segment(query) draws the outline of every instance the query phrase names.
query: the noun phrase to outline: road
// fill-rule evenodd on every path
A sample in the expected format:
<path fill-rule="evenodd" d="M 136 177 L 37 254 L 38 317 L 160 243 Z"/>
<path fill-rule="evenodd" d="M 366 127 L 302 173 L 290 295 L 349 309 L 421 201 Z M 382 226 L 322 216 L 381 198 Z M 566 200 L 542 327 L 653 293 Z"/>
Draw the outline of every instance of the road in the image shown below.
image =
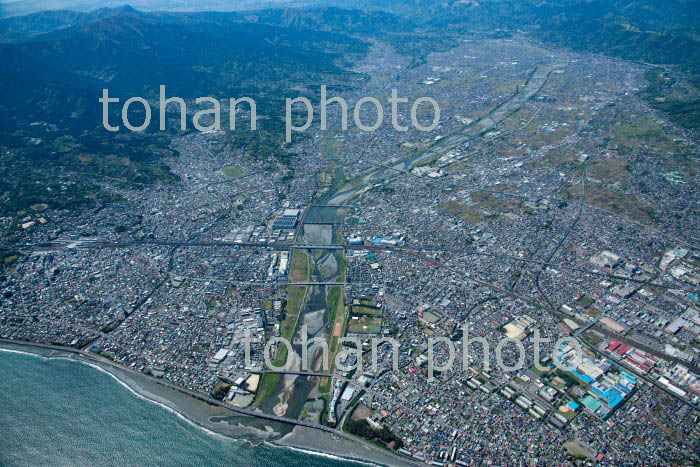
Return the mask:
<path fill-rule="evenodd" d="M 80 244 L 79 248 L 129 248 L 146 245 L 152 245 L 184 247 L 257 248 L 272 250 L 290 250 L 295 248 L 317 250 L 330 250 L 359 249 L 371 251 L 391 251 L 411 253 L 416 252 L 438 252 L 458 255 L 487 257 L 502 260 L 541 265 L 543 270 L 547 266 L 558 269 L 566 270 L 640 284 L 663 288 L 669 288 L 670 286 L 653 282 L 637 279 L 606 272 L 589 270 L 564 264 L 550 262 L 555 254 L 550 254 L 547 260 L 539 260 L 495 253 L 478 252 L 474 249 L 470 249 L 423 245 L 386 245 L 366 244 L 360 245 L 328 244 L 324 245 L 298 244 L 275 242 L 270 243 L 252 242 L 198 241 L 153 239 L 140 241 L 116 242 L 96 239 Z M 72 242 L 59 240 L 50 244 L 29 245 L 23 246 L 20 250 L 29 251 L 62 247 Z M 568 234 L 559 242 L 559 246 L 568 238 Z M 679 284 L 673 288 L 682 288 Z M 432 257 L 425 260 L 432 261 Z M 553 253 L 557 253 L 557 247 Z"/>

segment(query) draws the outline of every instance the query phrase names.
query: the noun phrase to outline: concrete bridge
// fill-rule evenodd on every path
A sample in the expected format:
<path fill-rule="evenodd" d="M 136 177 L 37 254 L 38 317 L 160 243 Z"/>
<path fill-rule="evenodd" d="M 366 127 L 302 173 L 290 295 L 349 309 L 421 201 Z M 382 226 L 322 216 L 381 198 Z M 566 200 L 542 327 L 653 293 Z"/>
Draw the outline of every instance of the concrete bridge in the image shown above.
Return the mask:
<path fill-rule="evenodd" d="M 334 250 L 342 250 L 346 248 L 346 246 L 342 244 L 329 244 L 325 245 L 303 244 L 295 244 L 290 246 L 292 248 L 303 249 L 307 249 L 314 250 L 312 249 Z"/>
<path fill-rule="evenodd" d="M 317 372 L 309 371 L 285 371 L 263 370 L 248 370 L 252 373 L 259 374 L 265 374 L 269 373 L 272 374 L 295 375 L 303 376 L 326 377 L 333 377 L 333 375 L 328 373 Z"/>

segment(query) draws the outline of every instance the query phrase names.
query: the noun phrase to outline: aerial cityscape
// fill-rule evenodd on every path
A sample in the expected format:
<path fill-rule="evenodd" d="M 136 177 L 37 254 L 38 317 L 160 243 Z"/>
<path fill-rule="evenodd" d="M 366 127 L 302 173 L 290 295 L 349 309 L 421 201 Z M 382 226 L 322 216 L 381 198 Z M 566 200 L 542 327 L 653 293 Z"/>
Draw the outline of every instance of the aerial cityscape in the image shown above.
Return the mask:
<path fill-rule="evenodd" d="M 130 6 L 41 1 L 0 3 L 0 159 L 0 368 L 0 401 L 8 410 L 0 423 L 11 435 L 0 443 L 1 465 L 192 465 L 196 463 L 242 465 L 538 465 L 696 465 L 700 464 L 700 4 L 696 0 L 640 1 L 528 0 L 349 2 L 143 2 Z M 88 439 L 55 427 L 55 452 L 37 442 L 10 414 L 36 404 L 37 428 L 75 415 L 41 397 L 69 399 L 74 392 L 104 392 L 129 390 L 122 404 L 104 402 L 89 411 L 101 431 L 139 398 L 179 416 L 142 415 L 151 425 L 126 424 L 137 440 L 152 428 L 164 431 L 147 442 L 167 453 L 201 436 L 236 440 L 236 454 L 213 454 L 204 440 L 172 457 L 133 457 L 123 445 L 102 444 L 120 425 Z M 167 424 L 184 424 L 190 432 L 170 441 Z M 212 96 L 220 119 L 199 96 Z M 104 89 L 120 103 L 101 104 Z M 35 388 L 27 402 L 16 387 Z"/>

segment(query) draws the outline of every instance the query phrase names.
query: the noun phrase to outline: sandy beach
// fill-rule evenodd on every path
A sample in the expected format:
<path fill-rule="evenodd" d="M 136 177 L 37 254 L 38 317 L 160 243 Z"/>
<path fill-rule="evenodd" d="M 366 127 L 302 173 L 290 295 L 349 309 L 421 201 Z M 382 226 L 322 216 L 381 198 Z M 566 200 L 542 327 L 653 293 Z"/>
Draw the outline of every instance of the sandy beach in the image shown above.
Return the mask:
<path fill-rule="evenodd" d="M 286 425 L 286 434 L 276 430 L 265 421 L 240 414 L 219 406 L 212 405 L 161 385 L 153 379 L 132 370 L 127 370 L 105 361 L 85 357 L 81 355 L 57 348 L 49 348 L 26 343 L 13 343 L 1 341 L 0 349 L 29 353 L 46 358 L 58 358 L 74 360 L 94 367 L 109 374 L 135 395 L 155 403 L 204 430 L 213 436 L 224 436 L 257 444 L 263 442 L 282 448 L 300 449 L 313 454 L 335 456 L 377 465 L 396 466 L 407 465 L 378 449 L 376 449 L 321 431 L 299 426 L 290 431 Z"/>
<path fill-rule="evenodd" d="M 297 448 L 309 451 L 326 453 L 349 459 L 358 460 L 370 464 L 393 466 L 404 466 L 408 464 L 402 462 L 381 452 L 377 449 L 373 449 L 338 437 L 333 435 L 309 428 L 301 426 L 296 426 L 292 432 L 281 439 L 272 443 L 277 445 Z"/>

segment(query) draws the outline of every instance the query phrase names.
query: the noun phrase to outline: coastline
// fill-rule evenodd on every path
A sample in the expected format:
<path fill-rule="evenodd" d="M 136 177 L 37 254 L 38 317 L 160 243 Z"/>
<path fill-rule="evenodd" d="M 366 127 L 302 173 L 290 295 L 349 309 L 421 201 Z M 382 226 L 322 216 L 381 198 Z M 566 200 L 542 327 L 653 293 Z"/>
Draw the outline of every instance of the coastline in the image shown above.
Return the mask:
<path fill-rule="evenodd" d="M 223 407 L 212 405 L 158 383 L 150 378 L 135 371 L 122 368 L 116 364 L 96 358 L 85 357 L 77 351 L 27 342 L 12 342 L 2 340 L 0 344 L 0 351 L 20 352 L 48 359 L 68 359 L 90 366 L 109 375 L 136 397 L 141 398 L 159 406 L 210 435 L 248 442 L 254 445 L 265 443 L 276 448 L 299 450 L 311 455 L 327 457 L 368 465 L 389 466 L 393 467 L 405 465 L 389 454 L 385 454 L 377 448 L 371 448 L 362 444 L 311 428 L 295 426 L 292 431 L 284 435 L 267 426 L 263 430 L 240 423 L 235 425 L 224 421 L 213 421 L 212 417 L 217 419 L 231 417 L 254 420 L 254 418 L 239 414 Z"/>

